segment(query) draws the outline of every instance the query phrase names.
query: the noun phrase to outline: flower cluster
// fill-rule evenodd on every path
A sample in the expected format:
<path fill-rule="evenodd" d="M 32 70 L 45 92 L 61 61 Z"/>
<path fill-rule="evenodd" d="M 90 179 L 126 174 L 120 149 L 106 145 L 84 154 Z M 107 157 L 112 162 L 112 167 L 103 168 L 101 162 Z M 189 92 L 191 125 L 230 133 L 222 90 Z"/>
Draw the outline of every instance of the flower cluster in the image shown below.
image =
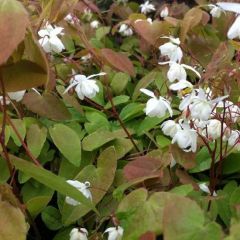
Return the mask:
<path fill-rule="evenodd" d="M 179 110 L 183 113 L 178 121 L 170 120 L 165 121 L 161 126 L 163 133 L 172 138 L 172 144 L 176 143 L 183 151 L 190 152 L 196 152 L 198 145 L 198 138 L 200 138 L 206 143 L 220 139 L 221 138 L 227 144 L 225 145 L 240 151 L 240 144 L 239 131 L 231 128 L 234 123 L 237 122 L 240 116 L 240 109 L 238 106 L 227 100 L 228 96 L 221 96 L 214 98 L 211 89 L 202 87 L 195 85 L 189 80 L 188 75 L 189 70 L 193 72 L 197 79 L 201 80 L 201 76 L 200 73 L 190 66 L 182 63 L 183 55 L 180 39 L 172 36 L 164 36 L 163 39 L 169 39 L 169 42 L 162 45 L 159 48 L 161 55 L 166 57 L 170 60 L 166 62 L 159 62 L 160 65 L 168 64 L 169 68 L 167 75 L 168 80 L 170 83 L 168 90 L 177 91 L 180 98 Z M 167 111 L 172 118 L 173 112 L 170 101 L 162 96 L 156 97 L 154 93 L 146 89 L 139 90 L 152 98 L 146 102 L 145 114 L 151 117 L 164 117 Z M 239 25 L 240 17 L 238 17 L 228 31 L 228 37 L 231 39 L 238 36 L 240 31 Z M 210 14 L 219 14 L 218 10 L 224 11 L 221 6 L 209 5 L 212 9 Z M 189 89 L 186 94 L 181 94 L 185 89 Z"/>

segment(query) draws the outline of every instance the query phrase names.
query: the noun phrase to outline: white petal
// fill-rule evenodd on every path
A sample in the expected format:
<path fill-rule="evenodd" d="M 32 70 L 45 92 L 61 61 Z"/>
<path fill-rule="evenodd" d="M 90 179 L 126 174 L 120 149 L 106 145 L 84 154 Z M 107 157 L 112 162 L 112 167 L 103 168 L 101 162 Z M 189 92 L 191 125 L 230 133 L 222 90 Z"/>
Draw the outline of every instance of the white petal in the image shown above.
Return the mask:
<path fill-rule="evenodd" d="M 89 79 L 90 79 L 96 76 L 102 76 L 108 74 L 104 72 L 99 72 L 101 73 L 91 75 L 86 78 Z"/>
<path fill-rule="evenodd" d="M 153 92 L 147 89 L 141 88 L 140 91 L 145 94 L 153 98 L 155 98 L 155 96 Z"/>
<path fill-rule="evenodd" d="M 233 39 L 239 37 L 240 37 L 240 16 L 238 16 L 230 28 L 227 34 L 227 35 L 229 39 Z"/>
<path fill-rule="evenodd" d="M 188 87 L 189 88 L 193 88 L 193 86 L 190 82 L 186 81 L 179 81 L 178 83 L 172 84 L 169 86 L 170 89 L 174 91 L 182 90 L 183 89 Z"/>
<path fill-rule="evenodd" d="M 219 2 L 215 4 L 217 5 L 222 8 L 222 9 L 226 11 L 230 11 L 240 14 L 240 4 L 238 3 Z"/>
<path fill-rule="evenodd" d="M 194 68 L 190 66 L 185 64 L 180 64 L 185 68 L 191 70 L 200 78 L 201 78 L 201 76 L 199 72 L 197 72 Z"/>

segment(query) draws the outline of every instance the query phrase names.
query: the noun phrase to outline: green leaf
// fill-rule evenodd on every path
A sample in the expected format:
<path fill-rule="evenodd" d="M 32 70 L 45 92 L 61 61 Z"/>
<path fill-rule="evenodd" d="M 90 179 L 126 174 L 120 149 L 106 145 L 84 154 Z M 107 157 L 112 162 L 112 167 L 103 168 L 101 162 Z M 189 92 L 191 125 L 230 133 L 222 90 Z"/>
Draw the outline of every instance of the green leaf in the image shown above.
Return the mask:
<path fill-rule="evenodd" d="M 124 132 L 121 130 L 112 132 L 107 130 L 101 129 L 100 129 L 96 131 L 87 136 L 83 139 L 82 144 L 83 150 L 88 151 L 92 151 L 99 148 L 105 144 L 115 139 L 116 138 L 122 138 L 126 136 L 125 132 Z"/>
<path fill-rule="evenodd" d="M 93 198 L 93 202 L 95 205 L 100 202 L 100 201 L 107 192 L 107 191 L 113 182 L 117 165 L 117 160 L 115 150 L 113 147 L 109 147 L 102 152 L 99 157 L 97 161 L 97 167 L 90 165 L 86 166 L 77 176 L 75 179 L 81 182 L 89 181 L 91 185 L 90 191 L 91 191 Z M 87 206 L 81 205 L 74 207 L 64 204 L 62 212 L 62 220 L 64 225 L 68 225 L 74 222 L 81 217 L 88 213 L 91 209 Z"/>
<path fill-rule="evenodd" d="M 26 138 L 28 147 L 30 151 L 36 159 L 38 157 L 41 152 L 41 151 L 46 140 L 47 134 L 47 129 L 44 127 L 40 128 L 39 125 L 35 124 L 34 124 L 30 126 L 27 132 L 27 136 Z"/>
<path fill-rule="evenodd" d="M 1 171 L 0 178 L 0 183 L 6 183 L 10 176 L 10 174 L 8 166 L 6 160 L 1 157 L 0 158 L 0 167 Z"/>
<path fill-rule="evenodd" d="M 46 226 L 51 230 L 56 230 L 60 229 L 63 225 L 61 222 L 61 214 L 58 209 L 55 208 L 51 206 L 49 206 L 45 208 L 41 215 L 41 217 Z"/>
<path fill-rule="evenodd" d="M 47 205 L 52 198 L 54 191 L 51 189 L 39 183 L 32 179 L 30 181 L 26 182 L 23 186 L 21 190 L 21 195 L 23 196 L 23 200 L 26 207 L 33 218 L 35 218 Z"/>
<path fill-rule="evenodd" d="M 1 65 L 7 61 L 10 56 L 24 38 L 26 30 L 29 24 L 28 17 L 28 15 L 22 4 L 18 1 L 14 0 L 1 0 L 0 3 L 0 30 L 1 34 L 0 43 L 0 65 Z"/>
<path fill-rule="evenodd" d="M 72 186 L 67 183 L 66 183 L 65 179 L 62 178 L 48 171 L 29 162 L 11 155 L 10 156 L 11 160 L 16 168 L 17 169 L 23 172 L 33 178 L 39 182 L 52 189 L 57 191 L 62 194 L 66 196 L 68 196 L 82 203 L 82 204 L 87 206 L 95 211 L 96 211 L 95 207 L 92 204 L 82 193 Z"/>
<path fill-rule="evenodd" d="M 154 81 L 154 80 L 160 76 L 162 76 L 162 73 L 155 70 L 152 71 L 145 76 L 139 81 L 138 82 L 134 90 L 132 97 L 133 100 L 135 101 L 141 93 L 140 90 L 142 88 L 148 88 L 146 87 Z"/>
<path fill-rule="evenodd" d="M 191 240 L 195 234 L 199 232 L 204 223 L 204 216 L 203 212 L 199 206 L 194 201 L 187 198 L 179 199 L 177 203 L 172 201 L 168 203 L 164 210 L 163 224 L 164 230 L 164 239 L 169 240 Z"/>
<path fill-rule="evenodd" d="M 120 73 L 116 73 L 113 78 L 110 85 L 115 95 L 119 95 L 123 92 L 127 85 L 130 80 L 130 78 L 128 74 L 126 73 L 118 72 Z"/>
<path fill-rule="evenodd" d="M 144 113 L 143 108 L 144 110 L 144 104 L 136 103 L 131 103 L 129 104 L 124 107 L 120 113 L 120 117 L 124 122 L 125 120 L 125 122 L 130 120 L 136 117 L 143 115 Z"/>
<path fill-rule="evenodd" d="M 116 106 L 117 106 L 121 104 L 125 103 L 129 101 L 130 97 L 125 95 L 119 95 L 121 96 L 117 96 L 112 99 L 115 107 Z M 110 102 L 108 102 L 105 106 L 105 107 L 103 108 L 108 109 L 112 108 L 112 106 Z"/>
<path fill-rule="evenodd" d="M 224 158 L 223 165 L 223 174 L 230 174 L 235 173 L 240 171 L 240 153 L 234 153 L 230 154 L 225 160 Z"/>
<path fill-rule="evenodd" d="M 81 160 L 81 143 L 77 133 L 70 128 L 63 124 L 55 124 L 51 129 L 50 127 L 49 132 L 52 139 L 54 143 L 62 154 L 73 164 L 76 166 L 80 166 Z"/>
<path fill-rule="evenodd" d="M 108 130 L 110 129 L 110 125 L 106 117 L 103 113 L 96 111 L 87 111 L 86 113 L 86 117 L 88 121 L 84 124 L 85 128 L 89 134 L 94 132 L 98 130 L 99 129 L 104 129 Z"/>
<path fill-rule="evenodd" d="M 100 40 L 107 35 L 110 31 L 110 27 L 106 26 L 102 26 L 104 27 L 99 27 L 96 31 L 96 37 L 99 41 Z"/>
<path fill-rule="evenodd" d="M 163 135 L 157 135 L 156 140 L 156 141 L 160 148 L 164 148 L 170 145 L 171 144 L 171 140 L 165 136 Z"/>
<path fill-rule="evenodd" d="M 164 206 L 169 202 L 173 202 L 176 204 L 182 197 L 172 193 L 162 192 L 153 193 L 150 197 L 146 189 L 141 188 L 133 191 L 124 198 L 119 205 L 117 211 L 117 217 L 120 219 L 121 225 L 124 229 L 124 235 L 123 239 L 127 239 L 136 240 L 140 239 L 140 236 L 147 232 L 154 232 L 157 234 L 161 234 L 163 229 L 162 226 Z"/>
<path fill-rule="evenodd" d="M 26 135 L 26 129 L 24 121 L 20 119 L 13 119 L 11 120 L 18 132 L 22 139 L 24 139 Z M 22 144 L 17 135 L 12 127 L 10 127 L 11 132 L 11 136 L 14 142 L 17 146 L 21 146 Z"/>

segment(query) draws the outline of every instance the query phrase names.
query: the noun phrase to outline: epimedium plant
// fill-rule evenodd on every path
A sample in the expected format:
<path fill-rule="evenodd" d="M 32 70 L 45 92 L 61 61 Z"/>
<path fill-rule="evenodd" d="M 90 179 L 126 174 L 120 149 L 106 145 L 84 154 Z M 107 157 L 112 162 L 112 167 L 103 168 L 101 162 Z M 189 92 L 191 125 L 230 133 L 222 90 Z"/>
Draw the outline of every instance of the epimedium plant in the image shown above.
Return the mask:
<path fill-rule="evenodd" d="M 187 240 L 191 239 L 238 240 L 240 190 L 238 177 L 240 169 L 239 94 L 239 24 L 240 4 L 220 2 L 214 4 L 206 0 L 196 0 L 196 6 L 191 8 L 183 3 L 123 1 L 112 1 L 107 9 L 93 1 L 64 0 L 34 1 L 0 0 L 1 51 L 0 55 L 1 123 L 0 141 L 1 145 L 0 206 L 0 239 L 26 239 L 83 240 L 88 239 L 129 240 L 146 239 Z"/>

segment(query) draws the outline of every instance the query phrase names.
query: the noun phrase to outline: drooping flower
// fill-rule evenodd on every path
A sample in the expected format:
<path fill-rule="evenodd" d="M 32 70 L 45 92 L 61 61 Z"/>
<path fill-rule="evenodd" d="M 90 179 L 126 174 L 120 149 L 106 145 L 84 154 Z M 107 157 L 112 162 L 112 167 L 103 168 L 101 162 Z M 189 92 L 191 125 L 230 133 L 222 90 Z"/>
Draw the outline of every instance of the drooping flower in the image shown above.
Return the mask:
<path fill-rule="evenodd" d="M 90 185 L 90 183 L 88 182 L 83 183 L 76 180 L 67 180 L 67 183 L 71 185 L 77 189 L 87 198 L 91 200 L 92 200 L 92 195 L 89 189 Z M 76 206 L 81 204 L 81 203 L 73 199 L 68 196 L 65 198 L 65 202 L 69 204 L 69 205 Z"/>
<path fill-rule="evenodd" d="M 204 192 L 209 194 L 210 196 L 211 193 L 209 188 L 207 184 L 205 183 L 202 183 L 198 184 L 198 185 L 201 191 L 202 190 Z M 213 195 L 214 196 L 215 196 L 216 198 L 217 194 L 214 190 Z"/>
<path fill-rule="evenodd" d="M 172 61 L 168 61 L 170 62 L 159 62 L 160 65 L 169 64 L 170 67 L 167 74 L 168 79 L 170 82 L 174 82 L 176 80 L 182 81 L 186 81 L 187 77 L 187 73 L 185 69 L 187 69 L 193 71 L 200 79 L 201 77 L 201 75 L 192 67 L 188 65 L 184 64 L 180 64 L 176 62 Z"/>
<path fill-rule="evenodd" d="M 216 5 L 212 4 L 207 5 L 209 6 L 211 10 L 210 13 L 212 16 L 212 17 L 219 18 L 220 17 L 222 12 L 224 12 L 224 10 L 220 7 Z"/>
<path fill-rule="evenodd" d="M 23 91 L 9 92 L 7 93 L 9 97 L 11 100 L 15 100 L 16 102 L 20 102 L 23 98 L 26 92 L 26 90 L 21 90 Z"/>
<path fill-rule="evenodd" d="M 74 24 L 75 22 L 79 23 L 80 22 L 78 18 L 72 14 L 68 14 L 64 19 L 66 21 L 70 23 L 70 24 Z"/>
<path fill-rule="evenodd" d="M 193 151 L 191 152 L 196 152 L 197 148 L 197 134 L 196 130 L 190 128 L 189 124 L 185 123 L 180 123 L 181 129 L 178 130 L 174 136 L 172 140 L 172 144 L 177 143 L 178 145 L 183 151 L 188 152 Z"/>
<path fill-rule="evenodd" d="M 168 38 L 170 41 L 160 46 L 159 49 L 161 53 L 161 55 L 166 56 L 168 57 L 171 62 L 180 62 L 183 56 L 183 53 L 179 45 L 180 45 L 180 41 L 179 38 L 175 38 L 171 36 L 169 37 L 161 37 L 164 38 Z"/>
<path fill-rule="evenodd" d="M 173 114 L 173 112 L 170 105 L 169 101 L 161 96 L 157 98 L 152 91 L 145 89 L 140 89 L 140 91 L 147 95 L 151 97 L 148 101 L 146 105 L 145 111 L 147 116 L 154 117 L 161 117 L 165 116 L 166 112 L 168 111 L 171 117 Z"/>
<path fill-rule="evenodd" d="M 92 79 L 94 77 L 98 76 L 102 76 L 106 74 L 107 73 L 102 72 L 98 74 L 94 74 L 87 77 L 84 75 L 79 74 L 75 75 L 74 76 L 75 72 L 73 70 L 73 76 L 70 81 L 70 84 L 66 89 L 64 93 L 65 93 L 70 89 L 74 87 L 75 87 L 75 91 L 80 99 L 83 100 L 85 96 L 86 97 L 91 99 L 97 95 L 95 94 L 99 92 L 99 88 L 97 84 L 96 85 L 96 80 Z"/>
<path fill-rule="evenodd" d="M 229 39 L 240 38 L 240 15 L 239 15 L 234 22 L 228 31 L 227 35 Z"/>
<path fill-rule="evenodd" d="M 104 233 L 108 233 L 108 240 L 121 240 L 123 235 L 124 229 L 120 226 L 116 226 L 118 227 L 111 227 L 106 229 Z"/>
<path fill-rule="evenodd" d="M 169 14 L 169 12 L 168 7 L 164 7 L 160 13 L 160 17 L 163 18 L 167 17 Z"/>
<path fill-rule="evenodd" d="M 63 28 L 54 26 L 54 27 L 51 25 L 47 23 L 45 27 L 38 32 L 38 34 L 41 38 L 39 40 L 40 45 L 41 45 L 46 53 L 50 53 L 53 52 L 58 53 L 62 52 L 65 48 L 62 42 L 58 36 L 58 35 L 62 35 Z"/>
<path fill-rule="evenodd" d="M 196 96 L 192 98 L 192 102 L 189 106 L 189 107 L 191 114 L 192 117 L 200 120 L 205 121 L 209 119 L 211 115 L 213 107 L 213 106 L 212 102 L 207 99 L 207 97 L 202 89 L 201 88 L 197 96 Z"/>
<path fill-rule="evenodd" d="M 126 24 L 121 24 L 119 29 L 118 32 L 123 36 L 129 36 L 133 35 L 133 32 L 130 26 Z"/>
<path fill-rule="evenodd" d="M 234 150 L 235 149 L 238 151 L 240 151 L 240 131 L 236 130 L 232 131 L 231 132 L 230 137 L 228 139 L 228 145 L 232 147 L 234 146 Z"/>
<path fill-rule="evenodd" d="M 100 22 L 97 20 L 93 20 L 90 24 L 91 28 L 96 29 L 100 26 Z"/>
<path fill-rule="evenodd" d="M 170 136 L 172 138 L 174 137 L 177 132 L 177 131 L 181 129 L 180 125 L 175 122 L 176 121 L 170 120 L 165 121 L 162 125 L 161 124 L 162 131 L 165 135 Z"/>
<path fill-rule="evenodd" d="M 88 237 L 88 231 L 84 228 L 73 228 L 70 233 L 70 240 L 88 240 L 87 235 Z"/>
<path fill-rule="evenodd" d="M 221 137 L 221 133 L 222 125 L 221 121 L 220 121 L 217 119 L 211 119 L 207 121 L 206 129 L 203 130 L 203 134 L 209 138 L 209 139 L 214 140 L 215 140 Z M 225 123 L 223 123 L 223 134 L 226 128 L 227 127 Z"/>
<path fill-rule="evenodd" d="M 38 40 L 43 49 L 46 53 L 50 53 L 53 52 L 58 53 L 62 52 L 65 48 L 61 40 L 58 36 L 59 35 L 63 35 L 62 30 L 63 32 L 63 28 L 54 26 L 54 27 L 50 24 L 47 23 L 45 27 L 38 32 L 38 34 L 41 38 Z"/>
<path fill-rule="evenodd" d="M 237 122 L 238 118 L 239 120 L 240 114 L 240 108 L 236 105 L 235 105 L 230 101 L 226 101 L 225 104 L 225 118 L 229 118 L 232 122 Z"/>
<path fill-rule="evenodd" d="M 146 1 L 146 2 L 140 5 L 141 11 L 141 13 L 146 14 L 150 13 L 151 12 L 156 10 L 154 5 L 152 4 L 148 1 Z"/>

